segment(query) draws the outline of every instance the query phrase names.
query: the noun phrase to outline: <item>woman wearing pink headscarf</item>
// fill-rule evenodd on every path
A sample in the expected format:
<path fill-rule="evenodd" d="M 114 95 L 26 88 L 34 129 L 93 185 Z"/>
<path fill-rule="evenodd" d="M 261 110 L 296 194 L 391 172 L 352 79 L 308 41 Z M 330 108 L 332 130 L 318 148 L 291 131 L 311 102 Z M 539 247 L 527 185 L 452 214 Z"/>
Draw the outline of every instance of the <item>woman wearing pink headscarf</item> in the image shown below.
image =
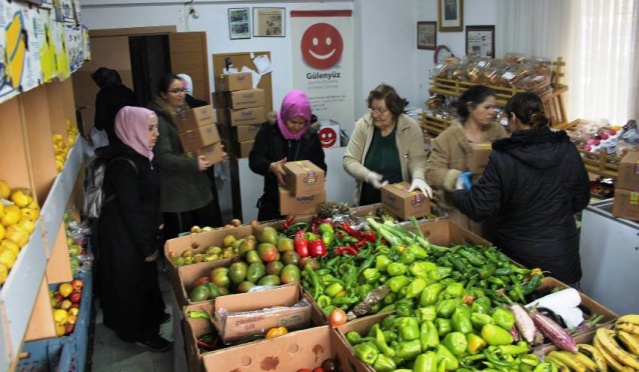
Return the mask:
<path fill-rule="evenodd" d="M 159 209 L 159 177 L 153 163 L 153 149 L 158 137 L 158 119 L 154 112 L 145 108 L 126 106 L 117 113 L 115 121 L 115 133 L 121 142 L 97 149 L 96 155 L 105 159 L 107 163 L 103 187 L 105 200 L 98 223 L 97 234 L 98 250 L 97 271 L 100 288 L 100 304 L 103 311 L 105 325 L 114 330 L 121 339 L 127 342 L 134 342 L 153 351 L 165 351 L 171 348 L 171 343 L 159 335 L 159 325 L 169 320 L 159 287 L 156 261 L 158 257 L 160 216 Z"/>
<path fill-rule="evenodd" d="M 278 184 L 285 185 L 284 174 L 282 166 L 285 162 L 301 160 L 309 160 L 319 167 L 326 171 L 325 155 L 315 128 L 311 127 L 311 112 L 310 103 L 305 93 L 300 90 L 293 90 L 284 97 L 280 112 L 268 114 L 268 121 L 262 125 L 256 137 L 252 150 L 249 155 L 249 166 L 252 171 L 265 177 L 264 184 L 264 193 L 258 202 L 258 220 L 263 221 L 282 218 L 279 209 L 279 199 Z"/>

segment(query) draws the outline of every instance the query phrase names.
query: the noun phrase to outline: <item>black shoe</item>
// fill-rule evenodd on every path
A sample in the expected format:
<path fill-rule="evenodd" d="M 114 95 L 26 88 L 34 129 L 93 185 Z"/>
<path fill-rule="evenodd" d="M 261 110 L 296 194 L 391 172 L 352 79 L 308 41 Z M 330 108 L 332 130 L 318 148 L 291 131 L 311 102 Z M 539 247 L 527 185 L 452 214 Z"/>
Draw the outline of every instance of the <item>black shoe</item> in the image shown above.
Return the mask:
<path fill-rule="evenodd" d="M 172 348 L 172 343 L 159 335 L 154 335 L 150 339 L 136 342 L 136 345 L 142 346 L 147 348 L 153 352 L 163 352 L 167 351 Z"/>
<path fill-rule="evenodd" d="M 161 318 L 161 323 L 159 324 L 164 324 L 169 322 L 171 319 L 171 315 L 168 313 L 164 313 Z"/>

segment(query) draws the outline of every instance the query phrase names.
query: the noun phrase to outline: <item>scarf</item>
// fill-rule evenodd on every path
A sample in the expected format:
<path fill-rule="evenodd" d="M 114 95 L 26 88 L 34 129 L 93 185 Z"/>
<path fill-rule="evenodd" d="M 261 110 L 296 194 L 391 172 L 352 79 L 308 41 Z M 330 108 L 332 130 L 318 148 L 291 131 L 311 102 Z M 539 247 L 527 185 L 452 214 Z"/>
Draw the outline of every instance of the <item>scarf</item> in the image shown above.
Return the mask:
<path fill-rule="evenodd" d="M 280 131 L 286 140 L 299 140 L 306 132 L 310 126 L 311 112 L 310 103 L 305 93 L 300 90 L 293 90 L 284 97 L 280 112 L 277 113 L 277 120 Z M 306 121 L 306 123 L 300 131 L 296 133 L 292 133 L 287 127 L 286 123 L 290 118 L 303 117 Z"/>
<path fill-rule="evenodd" d="M 183 81 L 186 94 L 193 96 L 193 87 L 192 80 L 190 76 L 186 74 L 177 74 L 178 77 Z"/>
<path fill-rule="evenodd" d="M 116 134 L 120 140 L 141 155 L 146 157 L 152 161 L 154 155 L 152 149 L 148 146 L 149 138 L 149 120 L 151 116 L 157 116 L 154 112 L 146 108 L 126 106 L 117 113 L 115 121 L 115 130 Z"/>

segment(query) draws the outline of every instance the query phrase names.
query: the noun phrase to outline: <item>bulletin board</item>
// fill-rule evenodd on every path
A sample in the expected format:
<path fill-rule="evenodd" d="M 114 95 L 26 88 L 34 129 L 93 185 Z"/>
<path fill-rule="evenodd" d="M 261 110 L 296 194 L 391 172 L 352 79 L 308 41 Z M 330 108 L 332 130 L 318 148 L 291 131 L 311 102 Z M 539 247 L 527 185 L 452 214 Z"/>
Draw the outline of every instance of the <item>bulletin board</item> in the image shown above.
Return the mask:
<path fill-rule="evenodd" d="M 225 61 L 227 57 L 231 59 L 231 64 L 240 71 L 245 66 L 257 72 L 257 68 L 253 62 L 253 58 L 258 56 L 265 55 L 272 61 L 270 52 L 239 52 L 237 53 L 225 53 L 213 54 L 213 72 L 215 77 L 222 74 L 225 67 Z M 271 72 L 261 76 L 261 79 L 257 87 L 264 90 L 265 102 L 265 112 L 268 113 L 273 111 L 272 95 L 272 76 L 273 72 Z"/>

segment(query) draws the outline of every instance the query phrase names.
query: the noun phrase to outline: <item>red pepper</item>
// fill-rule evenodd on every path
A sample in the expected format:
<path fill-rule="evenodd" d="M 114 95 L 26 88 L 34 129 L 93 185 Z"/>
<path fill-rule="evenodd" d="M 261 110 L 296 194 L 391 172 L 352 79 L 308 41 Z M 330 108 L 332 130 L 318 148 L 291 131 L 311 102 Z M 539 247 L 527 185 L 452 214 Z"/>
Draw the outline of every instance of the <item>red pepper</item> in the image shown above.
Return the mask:
<path fill-rule="evenodd" d="M 355 243 L 353 247 L 354 249 L 358 250 L 363 247 L 367 245 L 368 241 L 366 240 L 360 240 L 359 242 Z"/>
<path fill-rule="evenodd" d="M 346 254 L 356 256 L 358 255 L 358 253 L 357 249 L 352 247 L 346 246 L 341 246 L 336 248 L 336 252 L 335 252 L 337 256 L 345 255 Z"/>
<path fill-rule="evenodd" d="M 370 231 L 366 233 L 361 234 L 363 235 L 362 238 L 363 239 L 366 241 L 374 243 L 377 239 L 377 237 L 374 231 Z"/>
<path fill-rule="evenodd" d="M 294 242 L 295 250 L 299 255 L 302 258 L 307 257 L 310 255 L 309 248 L 309 242 L 307 238 L 305 236 L 305 231 L 301 230 L 295 234 Z"/>
<path fill-rule="evenodd" d="M 296 217 L 294 215 L 290 215 L 282 222 L 281 227 L 282 230 L 285 230 L 294 222 Z"/>
<path fill-rule="evenodd" d="M 361 240 L 363 237 L 363 233 L 359 231 L 354 229 L 347 223 L 343 223 L 342 228 L 342 229 L 350 235 Z"/>
<path fill-rule="evenodd" d="M 311 242 L 310 245 L 310 255 L 313 257 L 322 257 L 326 255 L 327 253 L 327 249 L 324 242 L 320 239 Z"/>
<path fill-rule="evenodd" d="M 207 342 L 200 339 L 197 339 L 196 342 L 197 346 L 205 350 L 212 351 L 217 349 L 217 338 L 215 338 L 211 343 Z"/>

